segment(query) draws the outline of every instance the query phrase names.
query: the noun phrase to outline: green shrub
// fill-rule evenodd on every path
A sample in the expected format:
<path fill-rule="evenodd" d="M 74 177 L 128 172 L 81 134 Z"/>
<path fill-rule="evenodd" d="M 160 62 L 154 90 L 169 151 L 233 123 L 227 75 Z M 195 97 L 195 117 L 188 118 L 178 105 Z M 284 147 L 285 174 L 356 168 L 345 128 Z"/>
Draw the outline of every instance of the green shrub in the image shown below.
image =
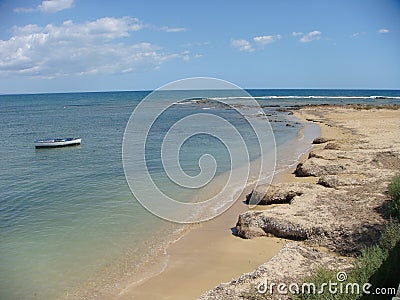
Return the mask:
<path fill-rule="evenodd" d="M 400 241 L 400 223 L 393 221 L 387 224 L 384 231 L 382 232 L 380 244 L 381 248 L 387 251 L 391 251 Z"/>
<path fill-rule="evenodd" d="M 391 202 L 389 204 L 389 212 L 392 218 L 396 219 L 400 222 L 400 174 L 397 174 L 392 180 L 388 187 L 388 191 L 391 198 Z"/>

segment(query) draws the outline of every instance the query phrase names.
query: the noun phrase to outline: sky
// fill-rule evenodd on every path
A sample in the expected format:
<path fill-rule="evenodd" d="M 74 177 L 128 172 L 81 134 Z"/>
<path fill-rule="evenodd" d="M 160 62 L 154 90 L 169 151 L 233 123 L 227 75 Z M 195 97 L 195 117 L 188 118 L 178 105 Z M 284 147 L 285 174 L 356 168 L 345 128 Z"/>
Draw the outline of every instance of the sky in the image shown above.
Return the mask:
<path fill-rule="evenodd" d="M 0 94 L 97 91 L 140 90 L 153 90 L 172 81 L 189 77 L 212 77 L 226 80 L 244 88 L 387 89 L 400 89 L 400 0 L 275 0 L 186 1 L 120 0 L 109 1 L 87 0 L 0 0 Z"/>

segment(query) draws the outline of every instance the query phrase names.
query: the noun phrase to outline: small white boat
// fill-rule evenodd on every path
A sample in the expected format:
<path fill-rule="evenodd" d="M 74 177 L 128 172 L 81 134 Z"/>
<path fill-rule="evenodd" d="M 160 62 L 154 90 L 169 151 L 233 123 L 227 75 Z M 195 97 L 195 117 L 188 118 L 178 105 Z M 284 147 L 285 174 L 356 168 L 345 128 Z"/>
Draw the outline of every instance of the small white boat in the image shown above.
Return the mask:
<path fill-rule="evenodd" d="M 51 139 L 35 140 L 34 143 L 36 148 L 43 148 L 60 147 L 77 145 L 81 144 L 81 138 L 53 138 L 55 139 Z"/>

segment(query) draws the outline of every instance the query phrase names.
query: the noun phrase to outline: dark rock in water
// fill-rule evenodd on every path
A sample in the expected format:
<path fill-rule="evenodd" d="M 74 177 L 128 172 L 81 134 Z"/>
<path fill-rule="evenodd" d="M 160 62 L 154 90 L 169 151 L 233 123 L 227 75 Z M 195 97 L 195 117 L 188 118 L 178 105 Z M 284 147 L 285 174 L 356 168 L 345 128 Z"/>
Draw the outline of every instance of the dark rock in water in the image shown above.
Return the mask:
<path fill-rule="evenodd" d="M 261 105 L 261 108 L 265 108 L 276 107 L 280 107 L 280 105 L 274 105 L 271 104 L 267 105 Z"/>
<path fill-rule="evenodd" d="M 320 144 L 328 142 L 332 140 L 333 139 L 330 139 L 322 137 L 317 137 L 319 138 L 315 138 L 312 143 L 315 144 Z"/>
<path fill-rule="evenodd" d="M 287 123 L 286 126 L 287 127 L 295 127 L 291 124 Z"/>
<path fill-rule="evenodd" d="M 325 149 L 336 150 L 340 150 L 341 147 L 340 144 L 333 142 L 329 142 L 329 144 L 328 142 L 324 148 Z"/>

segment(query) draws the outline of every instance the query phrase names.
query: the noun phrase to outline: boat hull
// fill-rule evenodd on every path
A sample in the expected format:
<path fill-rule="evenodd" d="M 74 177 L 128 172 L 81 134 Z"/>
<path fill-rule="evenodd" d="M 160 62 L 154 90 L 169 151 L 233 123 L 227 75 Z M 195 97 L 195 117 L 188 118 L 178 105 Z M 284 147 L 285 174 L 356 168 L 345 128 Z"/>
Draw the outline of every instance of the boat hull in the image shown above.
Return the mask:
<path fill-rule="evenodd" d="M 69 138 L 67 139 L 56 139 L 42 140 L 38 140 L 34 142 L 35 146 L 35 148 L 50 148 L 63 147 L 80 145 L 81 143 L 81 139 L 79 138 Z"/>

